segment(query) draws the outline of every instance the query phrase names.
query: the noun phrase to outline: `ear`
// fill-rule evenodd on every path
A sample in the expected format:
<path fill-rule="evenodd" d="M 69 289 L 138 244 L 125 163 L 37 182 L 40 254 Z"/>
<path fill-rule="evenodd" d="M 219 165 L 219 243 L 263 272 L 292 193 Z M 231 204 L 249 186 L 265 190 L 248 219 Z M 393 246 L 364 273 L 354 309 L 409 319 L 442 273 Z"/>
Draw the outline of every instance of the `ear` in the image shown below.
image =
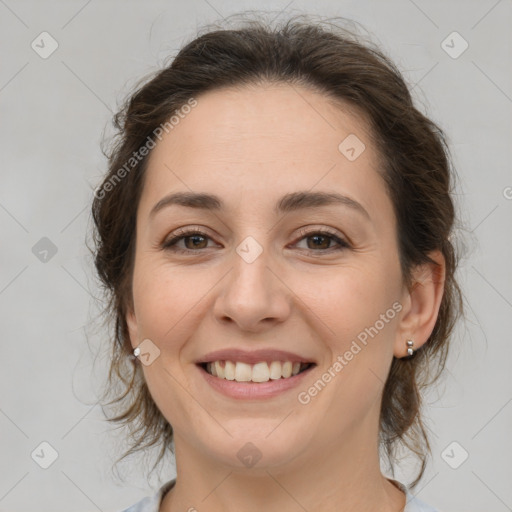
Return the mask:
<path fill-rule="evenodd" d="M 138 345 L 138 338 L 139 340 L 138 331 L 138 325 L 135 314 L 133 306 L 129 305 L 127 309 L 126 317 L 125 316 L 129 333 L 130 340 L 132 348 L 135 349 Z"/>
<path fill-rule="evenodd" d="M 401 314 L 394 346 L 394 356 L 398 358 L 407 356 L 407 340 L 414 340 L 413 348 L 418 349 L 427 341 L 433 330 L 437 319 L 444 291 L 446 265 L 444 255 L 438 249 L 428 254 L 435 263 L 428 262 L 413 268 L 411 287 L 405 289 L 402 298 L 403 309 Z"/>

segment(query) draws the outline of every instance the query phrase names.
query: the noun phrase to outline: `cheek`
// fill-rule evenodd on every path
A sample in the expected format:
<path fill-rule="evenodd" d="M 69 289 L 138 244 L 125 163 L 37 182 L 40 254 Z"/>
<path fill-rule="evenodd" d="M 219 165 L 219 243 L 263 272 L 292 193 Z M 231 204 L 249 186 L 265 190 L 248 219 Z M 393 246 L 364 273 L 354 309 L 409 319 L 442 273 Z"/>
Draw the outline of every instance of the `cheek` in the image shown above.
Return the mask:
<path fill-rule="evenodd" d="M 320 320 L 314 324 L 315 334 L 320 334 L 320 340 L 329 355 L 330 361 L 326 361 L 326 372 L 334 375 L 329 390 L 322 398 L 326 409 L 342 412 L 344 408 L 349 407 L 357 418 L 372 406 L 378 397 L 387 374 L 392 358 L 398 315 L 400 304 L 398 266 L 371 263 L 369 257 L 365 265 L 340 268 L 331 273 L 324 286 L 305 286 L 302 291 L 306 303 Z"/>
<path fill-rule="evenodd" d="M 193 313 L 194 309 L 203 293 L 200 283 L 194 280 L 193 273 L 181 271 L 163 264 L 149 261 L 143 261 L 135 268 L 133 286 L 134 301 L 138 327 L 140 336 L 154 340 L 161 347 L 166 339 L 177 339 L 176 333 L 189 315 Z"/>
<path fill-rule="evenodd" d="M 395 272 L 377 265 L 364 264 L 356 266 L 331 269 L 322 276 L 308 277 L 302 275 L 297 277 L 294 290 L 301 290 L 297 294 L 322 322 L 329 333 L 342 345 L 354 338 L 367 327 L 375 324 L 392 306 L 399 296 L 398 278 Z M 395 316 L 393 309 L 385 320 Z"/>
<path fill-rule="evenodd" d="M 187 386 L 181 365 L 180 354 L 197 322 L 194 322 L 194 313 L 199 309 L 198 302 L 202 295 L 199 283 L 189 279 L 194 273 L 187 273 L 149 259 L 139 260 L 135 268 L 133 283 L 133 290 L 138 332 L 140 340 L 149 339 L 157 345 L 160 351 L 158 357 L 152 365 L 142 366 L 146 383 L 155 402 L 166 419 L 173 427 L 181 425 L 183 429 L 194 423 L 194 411 L 190 404 L 189 396 L 184 390 Z M 195 411 L 200 418 L 200 411 Z"/>
<path fill-rule="evenodd" d="M 329 383 L 316 399 L 320 409 L 334 411 L 341 418 L 348 407 L 353 413 L 350 418 L 346 418 L 347 426 L 352 421 L 356 422 L 377 402 L 391 362 L 398 316 L 401 306 L 398 301 L 400 288 L 399 272 L 396 265 L 378 264 L 367 257 L 365 264 L 334 269 L 322 280 L 312 278 L 297 280 L 296 285 L 300 296 L 312 311 L 309 315 L 313 320 L 315 333 L 329 354 L 330 361 L 326 361 L 325 372 L 321 378 Z M 331 425 L 334 434 L 339 425 Z M 324 286 L 318 285 L 323 280 Z"/>

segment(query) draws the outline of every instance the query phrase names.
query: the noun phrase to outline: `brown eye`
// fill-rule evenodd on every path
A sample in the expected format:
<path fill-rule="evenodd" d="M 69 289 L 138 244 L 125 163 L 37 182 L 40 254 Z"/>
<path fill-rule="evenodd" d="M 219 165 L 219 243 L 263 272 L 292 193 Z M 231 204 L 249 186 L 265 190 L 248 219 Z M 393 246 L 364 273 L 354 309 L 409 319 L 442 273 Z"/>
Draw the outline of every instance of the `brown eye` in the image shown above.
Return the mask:
<path fill-rule="evenodd" d="M 347 242 L 335 234 L 327 230 L 315 230 L 317 231 L 302 232 L 299 241 L 306 240 L 306 247 L 301 249 L 314 253 L 322 253 L 342 250 L 351 247 Z M 183 230 L 165 242 L 162 246 L 165 250 L 172 251 L 178 253 L 189 253 L 198 252 L 208 248 L 208 241 L 212 239 L 203 232 L 198 230 Z M 183 241 L 183 246 L 177 245 Z"/>
<path fill-rule="evenodd" d="M 186 231 L 181 231 L 162 244 L 162 248 L 170 251 L 188 253 L 194 252 L 208 247 L 208 241 L 210 238 L 204 233 L 198 230 L 190 230 Z M 178 245 L 183 239 L 184 247 L 179 247 Z"/>
<path fill-rule="evenodd" d="M 308 244 L 308 248 L 315 249 L 328 249 L 332 240 L 333 240 L 333 237 L 322 235 L 317 234 L 315 235 L 311 235 L 306 238 L 313 241 L 314 242 L 312 244 Z"/>
<path fill-rule="evenodd" d="M 350 248 L 350 245 L 336 234 L 326 230 L 315 230 L 317 231 L 301 232 L 301 239 L 298 241 L 306 240 L 306 248 L 301 248 L 312 253 L 317 253 L 337 251 Z M 332 242 L 336 242 L 333 247 Z"/>
<path fill-rule="evenodd" d="M 207 238 L 199 235 L 192 235 L 194 236 L 190 236 L 182 237 L 185 243 L 186 248 L 189 249 L 205 248 L 207 245 L 207 241 L 205 247 L 204 243 Z M 191 241 L 191 245 L 187 244 L 187 241 Z"/>

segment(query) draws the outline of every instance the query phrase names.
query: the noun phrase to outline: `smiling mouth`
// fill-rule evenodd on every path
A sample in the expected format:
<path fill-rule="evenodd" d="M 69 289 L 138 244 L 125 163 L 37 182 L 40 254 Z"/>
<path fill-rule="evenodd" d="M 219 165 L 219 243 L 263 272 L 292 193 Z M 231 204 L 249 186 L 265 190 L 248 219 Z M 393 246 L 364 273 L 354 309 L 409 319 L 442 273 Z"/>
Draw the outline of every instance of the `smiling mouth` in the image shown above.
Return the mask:
<path fill-rule="evenodd" d="M 218 361 L 202 363 L 198 365 L 209 374 L 220 379 L 241 382 L 263 383 L 271 380 L 288 379 L 293 377 L 315 366 L 315 363 L 306 363 L 287 361 L 275 361 L 267 362 L 263 361 L 255 364 L 250 364 L 242 362 L 237 362 L 220 360 Z"/>

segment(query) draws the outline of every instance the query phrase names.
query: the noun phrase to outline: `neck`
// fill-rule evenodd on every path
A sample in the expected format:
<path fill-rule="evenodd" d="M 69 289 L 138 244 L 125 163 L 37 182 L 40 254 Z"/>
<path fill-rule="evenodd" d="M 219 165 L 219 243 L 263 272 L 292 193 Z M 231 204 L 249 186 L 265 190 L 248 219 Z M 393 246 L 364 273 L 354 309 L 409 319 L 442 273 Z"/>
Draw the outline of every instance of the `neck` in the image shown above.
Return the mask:
<path fill-rule="evenodd" d="M 378 452 L 377 436 L 367 432 L 360 424 L 359 429 L 336 449 L 321 440 L 315 440 L 290 462 L 280 466 L 245 469 L 225 465 L 199 451 L 183 437 L 175 436 L 177 478 L 175 486 L 167 493 L 161 505 L 160 512 L 192 511 L 206 509 L 210 512 L 233 512 L 241 510 L 248 512 L 282 512 L 304 510 L 315 512 L 402 512 L 405 506 L 405 494 L 381 474 Z M 374 443 L 367 443 L 369 438 L 376 439 Z"/>

